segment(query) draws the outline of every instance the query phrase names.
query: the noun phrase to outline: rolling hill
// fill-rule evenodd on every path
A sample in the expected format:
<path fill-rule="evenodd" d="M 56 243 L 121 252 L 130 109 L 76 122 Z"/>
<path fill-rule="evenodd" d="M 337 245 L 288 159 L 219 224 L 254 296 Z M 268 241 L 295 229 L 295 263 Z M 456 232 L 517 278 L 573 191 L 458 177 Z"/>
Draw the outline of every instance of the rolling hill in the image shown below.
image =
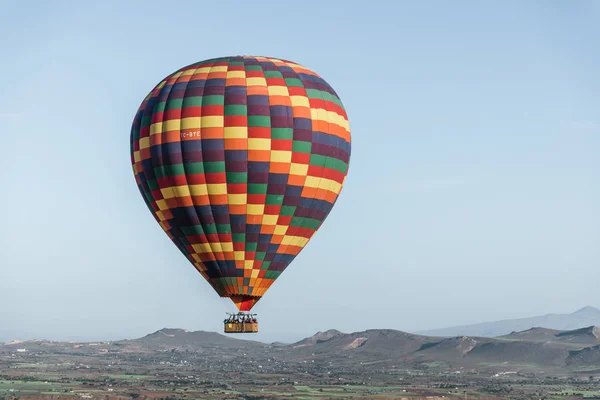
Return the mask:
<path fill-rule="evenodd" d="M 341 333 L 332 336 L 327 340 L 322 340 L 322 334 L 318 334 L 291 345 L 280 354 L 288 360 L 311 358 L 309 359 L 326 360 L 340 358 L 353 360 L 366 363 L 387 361 L 396 362 L 417 351 L 424 345 L 435 342 L 440 338 L 427 337 L 394 330 L 378 329 L 347 334 Z"/>
<path fill-rule="evenodd" d="M 512 332 L 511 334 L 502 336 L 500 338 L 516 340 L 521 340 L 537 342 L 553 342 L 567 344 L 571 344 L 575 346 L 585 345 L 588 346 L 600 345 L 600 328 L 593 326 L 583 328 L 569 331 L 552 330 L 551 329 L 535 327 L 521 332 Z"/>
<path fill-rule="evenodd" d="M 581 367 L 596 366 L 600 367 L 600 346 L 596 346 L 592 347 L 588 347 L 581 350 L 575 351 L 570 352 L 570 353 L 566 360 L 566 364 L 569 366 L 577 366 Z"/>
<path fill-rule="evenodd" d="M 507 335 L 513 332 L 518 332 L 527 330 L 533 327 L 541 327 L 549 329 L 568 331 L 593 326 L 600 326 L 600 309 L 588 306 L 569 314 L 550 314 L 534 317 L 517 319 L 489 322 L 438 329 L 417 332 L 423 335 L 448 337 L 459 336 L 468 336 L 495 337 Z"/>
<path fill-rule="evenodd" d="M 215 348 L 236 350 L 257 347 L 264 347 L 265 343 L 249 340 L 244 340 L 226 336 L 215 332 L 197 331 L 191 331 L 180 329 L 171 329 L 165 328 L 141 338 L 133 340 L 116 342 L 124 346 L 131 345 L 153 351 L 160 351 L 174 348 L 191 350 L 199 348 Z"/>
<path fill-rule="evenodd" d="M 38 357 L 107 357 L 125 359 L 173 357 L 174 354 L 193 354 L 207 362 L 217 362 L 243 360 L 263 363 L 272 359 L 287 363 L 309 363 L 314 366 L 334 364 L 343 368 L 358 369 L 383 368 L 401 365 L 406 368 L 465 368 L 481 370 L 543 370 L 564 371 L 586 369 L 600 369 L 600 329 L 592 326 L 568 331 L 534 328 L 494 338 L 475 336 L 439 337 L 419 335 L 388 329 L 377 329 L 348 333 L 332 330 L 321 332 L 292 344 L 274 343 L 270 344 L 226 336 L 215 332 L 189 331 L 178 329 L 162 329 L 138 339 L 93 343 L 82 343 L 47 341 L 42 340 L 8 343 L 0 346 L 0 356 L 13 356 L 18 353 Z"/>

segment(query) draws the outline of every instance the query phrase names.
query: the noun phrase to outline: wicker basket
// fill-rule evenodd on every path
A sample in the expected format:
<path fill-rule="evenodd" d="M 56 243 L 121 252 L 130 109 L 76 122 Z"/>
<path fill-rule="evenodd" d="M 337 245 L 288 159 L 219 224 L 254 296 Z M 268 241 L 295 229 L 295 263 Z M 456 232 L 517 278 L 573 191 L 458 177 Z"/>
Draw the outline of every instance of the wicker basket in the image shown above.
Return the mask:
<path fill-rule="evenodd" d="M 236 322 L 226 322 L 224 325 L 224 333 L 258 333 L 258 323 Z"/>

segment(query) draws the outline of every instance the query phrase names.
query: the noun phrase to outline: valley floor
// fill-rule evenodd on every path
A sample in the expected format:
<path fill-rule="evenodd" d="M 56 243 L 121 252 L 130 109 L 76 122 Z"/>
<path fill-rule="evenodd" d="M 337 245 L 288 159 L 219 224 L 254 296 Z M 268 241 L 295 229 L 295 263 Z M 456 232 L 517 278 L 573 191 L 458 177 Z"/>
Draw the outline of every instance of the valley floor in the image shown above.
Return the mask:
<path fill-rule="evenodd" d="M 491 374 L 487 372 L 446 370 L 443 365 L 432 364 L 418 369 L 409 369 L 398 366 L 383 368 L 375 364 L 352 367 L 346 364 L 338 366 L 272 359 L 253 360 L 241 351 L 237 356 L 219 357 L 218 351 L 202 354 L 187 352 L 167 351 L 153 354 L 137 353 L 105 354 L 0 354 L 0 399 L 62 400 L 89 399 L 372 399 L 515 399 L 600 399 L 600 384 L 590 379 L 588 370 L 574 376 L 551 377 L 522 373 Z"/>

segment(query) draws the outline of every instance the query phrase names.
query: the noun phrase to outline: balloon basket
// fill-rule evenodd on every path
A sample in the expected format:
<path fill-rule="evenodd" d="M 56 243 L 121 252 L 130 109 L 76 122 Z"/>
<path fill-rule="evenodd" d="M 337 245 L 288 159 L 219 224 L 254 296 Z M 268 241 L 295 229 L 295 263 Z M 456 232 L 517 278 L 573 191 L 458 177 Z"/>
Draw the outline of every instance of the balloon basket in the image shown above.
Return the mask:
<path fill-rule="evenodd" d="M 224 320 L 224 333 L 258 333 L 258 322 L 256 318 L 256 314 L 252 314 L 244 312 L 239 312 L 235 314 L 229 314 L 228 312 L 229 317 Z"/>

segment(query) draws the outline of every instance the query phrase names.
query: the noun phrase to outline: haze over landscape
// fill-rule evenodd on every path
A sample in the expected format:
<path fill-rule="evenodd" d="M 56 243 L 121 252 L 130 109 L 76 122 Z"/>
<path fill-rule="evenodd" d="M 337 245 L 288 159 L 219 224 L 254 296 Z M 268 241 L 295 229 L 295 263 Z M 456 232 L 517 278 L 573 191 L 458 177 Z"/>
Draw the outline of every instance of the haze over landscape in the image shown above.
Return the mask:
<path fill-rule="evenodd" d="M 586 306 L 572 313 L 566 314 L 548 314 L 526 318 L 488 322 L 483 322 L 478 324 L 437 329 L 419 332 L 421 334 L 436 336 L 459 336 L 464 335 L 490 337 L 495 337 L 509 334 L 513 332 L 526 330 L 530 328 L 539 327 L 560 330 L 572 330 L 592 326 L 600 326 L 600 310 L 594 307 Z"/>
<path fill-rule="evenodd" d="M 110 340 L 138 337 L 166 326 L 219 331 L 225 312 L 234 310 L 230 300 L 219 299 L 158 227 L 142 203 L 130 169 L 128 138 L 132 116 L 146 92 L 162 77 L 181 65 L 223 54 L 263 54 L 293 59 L 317 71 L 335 87 L 348 110 L 353 136 L 353 152 L 349 175 L 339 201 L 320 231 L 254 309 L 262 316 L 260 339 L 292 341 L 332 327 L 347 332 L 383 327 L 412 331 L 553 313 L 569 313 L 587 304 L 597 305 L 600 224 L 597 150 L 600 146 L 598 58 L 598 3 L 589 0 L 575 3 L 510 1 L 494 4 L 461 2 L 448 5 L 405 3 L 375 7 L 356 2 L 342 10 L 332 2 L 295 10 L 293 19 L 268 0 L 259 8 L 236 4 L 237 13 L 229 13 L 227 3 L 203 4 L 185 1 L 167 9 L 159 2 L 40 3 L 3 2 L 0 44 L 8 61 L 0 65 L 1 75 L 9 77 L 0 96 L 1 146 L 7 150 L 0 159 L 3 192 L 0 203 L 5 212 L 0 238 L 0 303 L 13 305 L 0 308 L 0 339 Z M 183 8 L 190 15 L 227 15 L 227 25 L 221 19 L 203 18 L 201 25 L 181 22 Z"/>
<path fill-rule="evenodd" d="M 0 0 L 0 208 L 4 211 L 0 231 L 0 400 L 244 399 L 600 399 L 600 3 L 596 1 L 323 2 L 282 3 L 270 0 L 252 2 Z M 234 185 L 249 185 L 250 162 L 230 177 L 226 159 L 208 161 L 215 142 L 223 145 L 222 157 L 249 156 L 249 141 L 226 154 L 224 130 L 216 142 L 196 138 L 167 152 L 166 130 L 183 142 L 183 111 L 236 120 L 248 138 L 250 126 L 298 155 L 296 144 L 315 145 L 301 155 L 321 186 L 324 171 L 348 154 L 346 111 L 351 131 L 351 158 L 339 200 L 331 200 L 331 191 L 318 194 L 327 200 L 268 192 L 281 149 L 270 148 L 264 203 L 287 196 L 336 203 L 321 228 L 252 310 L 259 315 L 259 332 L 245 335 L 223 335 L 225 313 L 238 311 L 230 299 L 220 297 L 181 253 L 148 212 L 136 184 L 171 162 L 167 186 L 174 183 L 178 156 L 185 176 L 187 163 L 201 164 L 203 179 L 214 173 Z M 244 220 L 243 239 L 224 239 L 213 210 L 196 198 L 216 194 L 195 192 L 193 206 L 169 205 L 163 186 L 148 197 L 165 196 L 164 224 L 175 221 L 173 208 L 199 220 L 202 207 L 208 207 L 218 239 L 245 246 L 220 260 L 234 292 L 277 273 L 272 251 L 242 243 L 254 223 Z M 161 79 L 183 66 L 212 58 L 239 55 L 275 57 L 264 59 L 227 59 L 226 79 L 203 76 L 198 67 L 184 86 L 169 85 L 159 144 L 141 135 L 132 122 L 144 98 Z M 210 237 L 202 222 L 184 223 L 183 236 Z M 143 148 L 150 165 L 136 160 L 133 177 L 129 146 Z M 316 225 L 318 212 L 293 226 L 298 231 Z M 311 123 L 310 142 L 293 136 Z M 256 79 L 265 81 L 262 93 L 246 91 Z M 261 246 L 276 237 L 259 227 Z M 134 119 L 150 133 L 149 116 Z M 211 135 L 200 119 L 198 133 Z M 195 102 L 180 101 L 170 90 Z M 216 86 L 230 95 L 213 95 Z"/>
<path fill-rule="evenodd" d="M 155 1 L 51 2 L 0 0 L 0 73 L 5 79 L 0 95 L 0 208 L 4 210 L 0 235 L 0 400 L 138 399 L 393 398 L 412 399 L 549 399 L 600 398 L 600 161 L 600 51 L 600 1 L 407 2 L 305 2 L 293 5 L 276 1 L 234 2 Z M 130 132 L 136 111 L 154 85 L 180 67 L 211 58 L 237 55 L 267 56 L 297 62 L 322 76 L 335 89 L 347 113 L 353 140 L 349 171 L 338 200 L 318 232 L 254 307 L 261 323 L 258 334 L 222 335 L 225 313 L 238 311 L 230 299 L 220 298 L 165 234 L 148 211 L 136 186 L 130 158 Z"/>
<path fill-rule="evenodd" d="M 560 399 L 600 399 L 600 327 L 588 326 L 580 329 L 561 330 L 536 327 L 494 338 L 473 336 L 435 337 L 385 329 L 369 330 L 347 334 L 334 329 L 324 331 L 290 344 L 242 340 L 211 332 L 164 328 L 137 339 L 86 343 L 48 341 L 44 340 L 11 342 L 0 346 L 0 398 L 11 400 L 18 396 L 33 400 L 70 400 L 74 394 L 82 398 L 127 399 L 178 399 L 195 398 L 218 399 L 321 399 L 356 398 L 420 400 L 477 398 L 483 400 L 547 398 Z M 600 310 L 587 307 L 571 314 L 536 317 L 536 322 L 545 318 L 555 323 L 581 323 L 590 318 L 600 318 Z M 520 321 L 503 321 L 494 326 L 515 324 Z"/>

